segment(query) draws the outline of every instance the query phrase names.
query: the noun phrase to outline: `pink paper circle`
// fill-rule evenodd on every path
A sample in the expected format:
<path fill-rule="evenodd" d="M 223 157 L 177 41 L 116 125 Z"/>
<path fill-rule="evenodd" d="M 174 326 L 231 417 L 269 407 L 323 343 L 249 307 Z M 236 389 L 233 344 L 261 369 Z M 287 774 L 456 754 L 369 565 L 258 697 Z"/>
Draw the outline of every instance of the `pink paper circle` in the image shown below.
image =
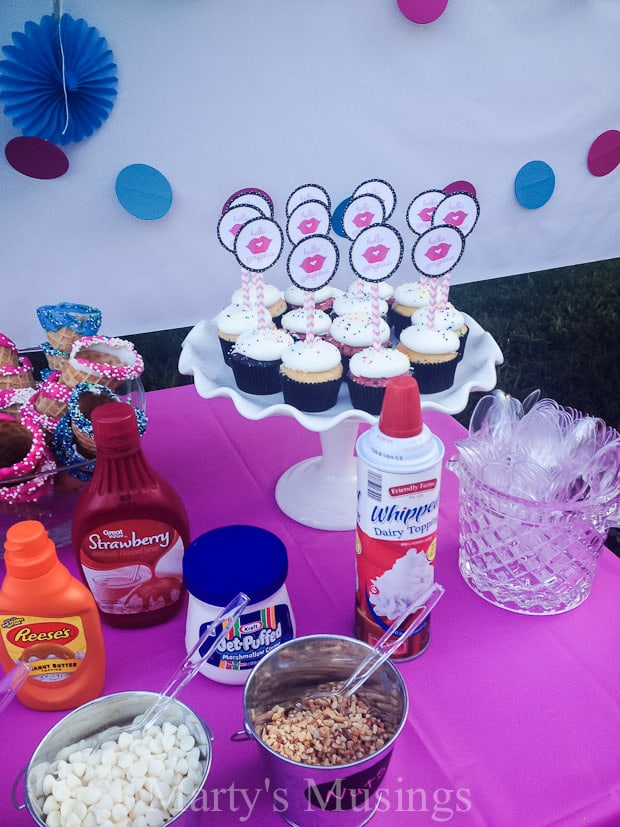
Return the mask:
<path fill-rule="evenodd" d="M 589 172 L 594 176 L 601 177 L 610 173 L 617 167 L 620 162 L 620 132 L 616 130 L 608 130 L 597 137 L 592 144 L 588 153 L 587 164 Z"/>
<path fill-rule="evenodd" d="M 412 22 L 420 24 L 426 24 L 434 21 L 442 15 L 447 6 L 448 0 L 397 0 L 398 7 L 404 16 Z"/>
<path fill-rule="evenodd" d="M 10 140 L 5 148 L 5 155 L 10 165 L 17 171 L 26 176 L 43 180 L 58 178 L 65 174 L 69 167 L 69 160 L 63 151 L 53 143 L 37 137 L 21 136 Z"/>
<path fill-rule="evenodd" d="M 459 192 L 466 193 L 476 198 L 476 188 L 470 182 L 463 180 L 454 181 L 442 189 L 446 196 Z"/>

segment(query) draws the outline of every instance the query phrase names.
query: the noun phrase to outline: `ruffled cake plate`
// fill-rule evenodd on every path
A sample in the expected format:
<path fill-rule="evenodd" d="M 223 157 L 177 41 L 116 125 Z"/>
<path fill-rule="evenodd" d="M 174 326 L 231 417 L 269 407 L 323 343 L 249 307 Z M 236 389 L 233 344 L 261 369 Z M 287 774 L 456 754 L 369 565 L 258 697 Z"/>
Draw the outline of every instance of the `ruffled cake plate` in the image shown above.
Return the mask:
<path fill-rule="evenodd" d="M 336 406 L 322 413 L 306 413 L 282 402 L 281 394 L 262 396 L 246 394 L 237 389 L 231 369 L 224 363 L 215 326 L 204 319 L 192 329 L 183 342 L 178 366 L 180 373 L 193 376 L 197 394 L 206 399 L 223 397 L 231 399 L 238 413 L 249 420 L 259 420 L 272 416 L 293 416 L 305 429 L 320 433 L 322 454 L 302 461 L 285 471 L 276 484 L 275 495 L 276 501 L 283 512 L 299 523 L 324 530 L 350 530 L 355 527 L 356 513 L 357 480 L 354 447 L 360 423 L 374 424 L 378 417 L 352 407 L 346 384 L 341 387 Z M 472 318 L 464 315 L 470 331 L 462 361 L 457 366 L 454 385 L 444 392 L 421 396 L 422 408 L 452 415 L 461 412 L 467 405 L 470 393 L 493 390 L 497 381 L 496 367 L 503 362 L 502 352 L 492 336 Z"/>

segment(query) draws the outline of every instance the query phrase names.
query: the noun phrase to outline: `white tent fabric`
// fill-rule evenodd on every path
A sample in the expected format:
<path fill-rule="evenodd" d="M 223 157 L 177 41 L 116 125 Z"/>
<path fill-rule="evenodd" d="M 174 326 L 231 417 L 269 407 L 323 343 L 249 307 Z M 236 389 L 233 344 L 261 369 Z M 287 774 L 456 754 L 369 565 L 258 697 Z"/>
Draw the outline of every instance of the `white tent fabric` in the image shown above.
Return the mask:
<path fill-rule="evenodd" d="M 118 95 L 111 116 L 92 137 L 64 148 L 71 165 L 63 177 L 46 182 L 21 175 L 0 157 L 0 223 L 2 282 L 0 329 L 25 348 L 42 339 L 36 306 L 71 300 L 101 307 L 104 333 L 117 335 L 190 325 L 214 315 L 240 284 L 239 264 L 217 239 L 216 228 L 222 205 L 233 191 L 252 186 L 266 190 L 274 201 L 275 219 L 284 226 L 286 198 L 299 185 L 316 182 L 327 190 L 335 207 L 369 177 L 390 181 L 398 202 L 390 223 L 402 233 L 406 256 L 392 283 L 415 278 L 410 254 L 414 238 L 405 221 L 406 207 L 417 193 L 463 179 L 475 185 L 481 217 L 453 274 L 453 284 L 620 256 L 617 227 L 620 169 L 600 177 L 589 173 L 588 150 L 600 133 L 620 128 L 620 4 L 615 0 L 526 0 L 514 4 L 495 0 L 451 0 L 438 20 L 421 26 L 405 18 L 395 0 L 176 0 L 167 3 L 150 0 L 63 0 L 62 11 L 85 19 L 107 39 L 118 67 Z M 114 194 L 117 174 L 131 163 L 150 164 L 165 175 L 174 191 L 171 210 L 157 221 L 139 220 L 124 210 Z M 515 198 L 514 181 L 520 167 L 532 160 L 546 161 L 556 177 L 551 199 L 538 209 L 524 209 Z M 52 12 L 52 0 L 2 0 L 0 44 L 9 45 L 12 33 Z M 351 281 L 347 240 L 336 236 L 342 259 L 333 284 L 343 288 Z M 283 288 L 287 283 L 286 250 L 265 279 Z M 0 113 L 1 146 L 21 133 Z"/>

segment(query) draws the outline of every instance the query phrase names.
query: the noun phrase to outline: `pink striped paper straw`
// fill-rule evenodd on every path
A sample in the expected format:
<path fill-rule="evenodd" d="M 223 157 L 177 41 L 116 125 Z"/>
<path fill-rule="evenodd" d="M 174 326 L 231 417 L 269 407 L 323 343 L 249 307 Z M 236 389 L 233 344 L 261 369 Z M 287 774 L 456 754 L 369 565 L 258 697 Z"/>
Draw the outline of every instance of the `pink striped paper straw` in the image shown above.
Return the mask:
<path fill-rule="evenodd" d="M 251 308 L 250 274 L 244 268 L 241 271 L 242 298 L 243 310 L 250 310 Z"/>
<path fill-rule="evenodd" d="M 379 351 L 382 347 L 381 330 L 380 298 L 379 293 L 379 286 L 377 282 L 370 282 L 371 314 L 372 336 L 372 346 L 375 351 Z"/>
<path fill-rule="evenodd" d="M 315 337 L 314 330 L 315 299 L 313 291 L 304 291 L 304 311 L 306 326 L 306 341 L 312 343 Z"/>
<path fill-rule="evenodd" d="M 260 331 L 267 329 L 267 311 L 265 306 L 264 291 L 264 279 L 262 273 L 256 273 L 254 276 L 253 281 L 256 293 L 256 305 L 258 328 Z"/>
<path fill-rule="evenodd" d="M 429 278 L 429 298 L 428 305 L 427 326 L 429 329 L 433 329 L 435 324 L 435 313 L 437 305 L 439 288 L 438 279 L 434 278 Z"/>
<path fill-rule="evenodd" d="M 440 283 L 438 306 L 441 308 L 445 308 L 448 302 L 449 291 L 450 287 L 451 279 L 451 272 L 447 272 L 440 280 L 441 284 Z"/>
<path fill-rule="evenodd" d="M 365 294 L 364 284 L 361 279 L 356 279 L 354 286 L 353 294 L 355 298 L 362 299 Z"/>

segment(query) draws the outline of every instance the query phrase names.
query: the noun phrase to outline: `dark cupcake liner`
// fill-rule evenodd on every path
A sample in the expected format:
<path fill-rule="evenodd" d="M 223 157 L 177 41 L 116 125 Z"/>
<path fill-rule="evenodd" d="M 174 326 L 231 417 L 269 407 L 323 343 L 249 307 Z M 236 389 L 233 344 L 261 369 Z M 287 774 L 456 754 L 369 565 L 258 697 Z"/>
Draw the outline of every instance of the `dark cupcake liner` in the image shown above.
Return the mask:
<path fill-rule="evenodd" d="M 224 339 L 218 336 L 224 361 L 228 366 L 232 365 L 231 353 L 235 342 L 228 340 Z"/>
<path fill-rule="evenodd" d="M 383 401 L 385 394 L 385 386 L 375 385 L 365 385 L 355 381 L 349 373 L 346 379 L 352 406 L 356 409 L 365 411 L 376 416 L 380 414 Z"/>
<path fill-rule="evenodd" d="M 281 360 L 267 361 L 255 360 L 233 351 L 231 355 L 231 366 L 237 386 L 243 392 L 259 395 L 268 395 L 281 392 L 279 372 Z"/>
<path fill-rule="evenodd" d="M 280 379 L 284 402 L 302 411 L 312 413 L 325 411 L 335 406 L 342 380 L 341 378 L 320 383 L 307 383 L 296 381 L 281 372 Z"/>
<path fill-rule="evenodd" d="M 391 308 L 388 315 L 388 320 L 392 328 L 397 339 L 404 329 L 408 327 L 411 323 L 411 315 L 405 316 L 396 312 Z"/>
<path fill-rule="evenodd" d="M 459 337 L 459 347 L 457 359 L 457 363 L 461 361 L 463 357 L 467 340 L 469 335 L 469 329 L 467 326 L 466 332 Z"/>
<path fill-rule="evenodd" d="M 458 363 L 458 358 L 454 357 L 448 361 L 431 364 L 412 362 L 412 373 L 417 382 L 421 394 L 433 394 L 446 390 L 452 386 L 454 382 L 456 368 Z"/>

